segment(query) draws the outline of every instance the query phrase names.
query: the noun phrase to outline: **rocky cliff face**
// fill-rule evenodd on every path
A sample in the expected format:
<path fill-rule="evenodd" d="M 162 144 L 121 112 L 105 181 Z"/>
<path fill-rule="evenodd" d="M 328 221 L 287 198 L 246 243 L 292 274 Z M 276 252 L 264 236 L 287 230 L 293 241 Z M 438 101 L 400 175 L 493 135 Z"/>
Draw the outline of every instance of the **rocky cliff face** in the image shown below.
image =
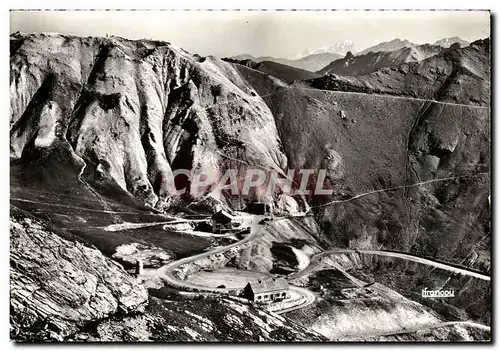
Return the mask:
<path fill-rule="evenodd" d="M 30 340 L 46 338 L 60 340 L 67 336 L 76 332 L 90 322 L 103 319 L 118 313 L 125 314 L 143 309 L 149 300 L 145 289 L 119 265 L 95 249 L 87 247 L 80 243 L 64 239 L 56 234 L 39 220 L 27 215 L 22 211 L 12 207 L 10 227 L 10 276 L 11 336 L 19 340 L 25 339 Z"/>
<path fill-rule="evenodd" d="M 274 120 L 269 109 L 248 83 L 241 79 L 230 65 L 210 57 L 201 58 L 167 43 L 151 41 L 130 41 L 119 38 L 78 38 L 59 35 L 16 35 L 11 41 L 11 158 L 18 159 L 30 149 L 44 149 L 55 146 L 71 149 L 85 164 L 81 174 L 92 184 L 113 183 L 150 206 L 161 209 L 171 198 L 173 192 L 172 171 L 181 168 L 193 170 L 209 170 L 219 177 L 229 166 L 243 168 L 245 163 L 269 169 L 280 169 L 287 165 L 286 157 L 281 150 Z"/>

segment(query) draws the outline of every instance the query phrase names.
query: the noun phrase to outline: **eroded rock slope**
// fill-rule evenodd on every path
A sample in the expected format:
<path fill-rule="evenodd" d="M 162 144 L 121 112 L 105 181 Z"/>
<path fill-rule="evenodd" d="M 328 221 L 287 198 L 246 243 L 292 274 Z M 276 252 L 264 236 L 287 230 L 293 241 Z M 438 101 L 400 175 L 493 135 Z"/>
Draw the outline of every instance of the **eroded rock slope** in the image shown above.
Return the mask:
<path fill-rule="evenodd" d="M 57 145 L 62 148 L 71 148 L 85 163 L 85 176 L 90 183 L 107 182 L 115 184 L 152 207 L 161 208 L 169 204 L 173 193 L 172 171 L 178 168 L 209 171 L 219 178 L 228 167 L 243 168 L 248 164 L 268 169 L 280 169 L 286 166 L 286 157 L 281 150 L 274 119 L 269 109 L 248 83 L 241 79 L 231 66 L 213 58 L 200 58 L 168 43 L 145 40 L 131 41 L 119 38 L 79 38 L 60 35 L 18 35 L 12 38 L 10 87 L 11 93 L 11 158 L 18 159 L 29 150 L 35 148 L 42 149 Z"/>
<path fill-rule="evenodd" d="M 66 240 L 56 234 L 42 222 L 12 207 L 10 227 L 10 279 L 11 333 L 13 337 L 30 339 L 28 333 L 51 334 L 54 339 L 60 339 L 74 333 L 88 323 L 106 318 L 117 313 L 128 313 L 140 310 L 148 303 L 148 296 L 146 290 L 118 264 L 106 257 L 99 251 L 72 240 Z M 32 337 L 39 338 L 40 334 Z"/>

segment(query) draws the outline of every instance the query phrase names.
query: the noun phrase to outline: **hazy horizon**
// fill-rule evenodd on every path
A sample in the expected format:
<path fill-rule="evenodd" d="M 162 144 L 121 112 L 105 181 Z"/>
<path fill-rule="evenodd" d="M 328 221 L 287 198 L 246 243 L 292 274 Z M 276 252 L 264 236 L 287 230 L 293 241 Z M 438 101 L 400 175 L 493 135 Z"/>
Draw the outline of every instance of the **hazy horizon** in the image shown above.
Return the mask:
<path fill-rule="evenodd" d="M 262 56 L 288 57 L 303 51 L 324 46 L 331 46 L 344 40 L 354 41 L 357 52 L 378 43 L 392 40 L 396 38 L 405 39 L 418 44 L 432 43 L 444 38 L 459 37 L 470 42 L 490 36 L 490 11 L 177 11 L 104 11 L 10 11 L 10 32 L 57 32 L 63 34 L 83 36 L 99 36 L 114 35 L 132 39 L 148 38 L 170 42 L 187 50 L 201 55 L 228 56 L 243 54 L 250 54 L 257 57 Z"/>

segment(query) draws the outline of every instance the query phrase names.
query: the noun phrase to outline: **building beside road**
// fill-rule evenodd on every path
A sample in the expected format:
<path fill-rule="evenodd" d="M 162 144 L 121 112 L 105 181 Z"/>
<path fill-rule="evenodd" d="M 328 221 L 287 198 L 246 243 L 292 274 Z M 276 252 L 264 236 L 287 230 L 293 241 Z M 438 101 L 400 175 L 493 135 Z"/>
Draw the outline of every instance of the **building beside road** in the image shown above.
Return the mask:
<path fill-rule="evenodd" d="M 244 211 L 248 213 L 259 215 L 265 215 L 271 213 L 271 205 L 263 202 L 251 202 L 253 203 L 248 203 Z"/>
<path fill-rule="evenodd" d="M 211 216 L 212 222 L 212 230 L 214 234 L 228 233 L 232 232 L 233 228 L 237 223 L 234 216 L 228 212 L 224 210 L 220 210 Z"/>
<path fill-rule="evenodd" d="M 280 301 L 290 297 L 289 289 L 289 285 L 287 281 L 283 278 L 269 278 L 267 279 L 260 279 L 256 281 L 249 282 L 245 287 L 243 291 L 243 296 L 248 299 L 255 302 L 264 303 L 268 303 Z"/>

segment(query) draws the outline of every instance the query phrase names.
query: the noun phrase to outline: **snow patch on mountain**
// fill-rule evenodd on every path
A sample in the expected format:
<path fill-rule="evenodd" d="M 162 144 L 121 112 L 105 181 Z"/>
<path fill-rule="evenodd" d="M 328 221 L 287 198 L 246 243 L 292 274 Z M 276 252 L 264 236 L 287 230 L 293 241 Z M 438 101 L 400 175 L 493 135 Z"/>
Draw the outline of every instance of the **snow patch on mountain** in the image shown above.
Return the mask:
<path fill-rule="evenodd" d="M 354 41 L 349 40 L 344 40 L 332 46 L 324 46 L 314 49 L 307 49 L 302 52 L 289 57 L 289 59 L 296 60 L 303 58 L 307 56 L 312 55 L 326 53 L 332 53 L 336 54 L 345 55 L 349 51 L 353 51 L 355 47 Z"/>
<path fill-rule="evenodd" d="M 434 43 L 434 45 L 438 45 L 447 48 L 451 46 L 451 45 L 455 43 L 459 43 L 461 47 L 465 47 L 469 45 L 470 43 L 458 37 L 453 37 L 449 38 L 446 38 L 439 40 Z"/>

